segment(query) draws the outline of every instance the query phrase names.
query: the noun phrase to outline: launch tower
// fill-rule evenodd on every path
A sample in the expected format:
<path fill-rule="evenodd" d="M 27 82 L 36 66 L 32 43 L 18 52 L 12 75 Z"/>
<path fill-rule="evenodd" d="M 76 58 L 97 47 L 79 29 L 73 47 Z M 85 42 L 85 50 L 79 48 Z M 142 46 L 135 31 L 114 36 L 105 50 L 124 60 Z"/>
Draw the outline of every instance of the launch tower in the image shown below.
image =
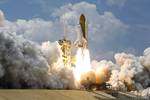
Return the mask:
<path fill-rule="evenodd" d="M 62 52 L 63 52 L 63 55 L 62 55 L 64 66 L 67 67 L 71 66 L 71 40 L 67 39 L 67 34 L 66 30 L 67 32 L 66 28 L 67 30 L 65 23 L 64 24 L 64 35 L 63 39 L 61 39 L 57 42 L 60 44 Z"/>

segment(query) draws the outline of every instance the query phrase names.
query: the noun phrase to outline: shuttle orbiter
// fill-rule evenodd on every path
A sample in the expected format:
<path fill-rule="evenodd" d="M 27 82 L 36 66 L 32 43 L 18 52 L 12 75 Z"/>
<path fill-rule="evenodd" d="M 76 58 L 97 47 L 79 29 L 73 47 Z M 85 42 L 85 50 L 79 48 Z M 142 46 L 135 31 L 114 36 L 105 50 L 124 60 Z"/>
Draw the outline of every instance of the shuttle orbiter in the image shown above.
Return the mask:
<path fill-rule="evenodd" d="M 88 39 L 87 30 L 87 22 L 85 17 L 84 14 L 81 14 L 80 16 L 79 23 L 79 27 L 80 31 L 78 33 L 77 40 L 75 42 L 75 46 L 78 47 L 84 48 L 88 48 L 88 42 L 87 44 Z"/>

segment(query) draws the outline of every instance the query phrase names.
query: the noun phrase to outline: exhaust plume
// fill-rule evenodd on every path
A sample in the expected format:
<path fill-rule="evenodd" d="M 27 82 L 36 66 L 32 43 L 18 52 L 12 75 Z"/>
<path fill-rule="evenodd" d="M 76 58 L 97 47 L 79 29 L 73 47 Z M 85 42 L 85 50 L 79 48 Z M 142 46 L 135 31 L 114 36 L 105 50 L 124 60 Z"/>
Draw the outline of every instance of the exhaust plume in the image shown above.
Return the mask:
<path fill-rule="evenodd" d="M 123 53 L 119 53 L 115 55 L 116 65 L 117 67 L 111 71 L 112 73 L 109 81 L 107 82 L 109 83 L 113 86 L 112 87 L 118 90 L 126 90 L 131 91 L 135 90 L 139 90 L 143 91 L 141 90 L 148 88 L 150 85 L 150 75 L 149 64 L 148 62 L 150 54 L 149 55 L 150 49 L 148 48 L 144 51 L 144 55 L 140 57 L 135 57 L 134 55 L 130 54 Z"/>
<path fill-rule="evenodd" d="M 60 54 L 61 56 L 60 49 L 57 43 L 49 43 L 51 42 L 43 43 L 42 46 L 27 40 L 19 36 L 16 36 L 16 33 L 11 33 L 7 30 L 5 30 L 5 29 L 0 31 L 0 81 L 0 88 L 69 88 L 73 87 L 73 77 L 72 70 L 63 67 L 63 64 L 60 59 Z"/>

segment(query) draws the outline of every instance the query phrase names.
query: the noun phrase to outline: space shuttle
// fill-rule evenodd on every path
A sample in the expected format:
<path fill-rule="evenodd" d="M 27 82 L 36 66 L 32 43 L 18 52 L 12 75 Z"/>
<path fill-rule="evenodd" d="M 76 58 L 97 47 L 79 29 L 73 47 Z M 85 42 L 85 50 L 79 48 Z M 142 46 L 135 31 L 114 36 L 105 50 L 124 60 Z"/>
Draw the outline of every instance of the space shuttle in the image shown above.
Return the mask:
<path fill-rule="evenodd" d="M 81 47 L 79 48 L 84 48 L 84 49 L 88 48 L 88 40 L 87 27 L 87 22 L 85 17 L 84 14 L 81 14 L 79 20 L 79 31 L 77 33 L 77 39 L 74 44 L 76 44 L 74 45 L 78 48 Z"/>

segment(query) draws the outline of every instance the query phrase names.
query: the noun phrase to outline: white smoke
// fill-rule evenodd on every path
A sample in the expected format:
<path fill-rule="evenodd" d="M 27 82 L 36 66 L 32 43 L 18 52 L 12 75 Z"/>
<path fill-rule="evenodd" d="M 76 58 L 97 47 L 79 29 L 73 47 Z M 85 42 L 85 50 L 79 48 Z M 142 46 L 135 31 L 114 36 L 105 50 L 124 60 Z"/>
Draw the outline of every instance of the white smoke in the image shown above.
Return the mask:
<path fill-rule="evenodd" d="M 144 67 L 148 70 L 149 70 L 150 73 L 150 48 L 148 48 L 144 50 L 144 53 L 142 57 L 141 58 L 141 62 Z"/>
<path fill-rule="evenodd" d="M 150 50 L 149 48 L 144 51 L 144 56 L 138 57 L 135 56 L 131 54 L 121 53 L 116 54 L 115 56 L 116 64 L 117 68 L 112 70 L 112 73 L 109 81 L 107 82 L 109 83 L 113 86 L 111 87 L 118 90 L 127 91 L 125 90 L 131 91 L 136 90 L 141 91 L 141 92 L 143 95 L 142 91 L 147 91 L 143 89 L 145 89 L 149 87 L 150 85 L 150 73 L 148 59 L 149 61 L 149 54 Z"/>
<path fill-rule="evenodd" d="M 57 41 L 53 43 L 51 43 L 48 41 L 49 42 L 44 42 L 41 47 L 42 49 L 42 51 L 44 55 L 47 60 L 48 64 L 51 66 L 49 71 L 51 75 L 53 78 L 50 79 L 54 79 L 56 80 L 52 81 L 52 84 L 56 82 L 53 81 L 57 81 L 59 82 L 59 86 L 62 86 L 58 88 L 74 88 L 74 80 L 73 71 L 71 67 L 69 68 L 64 66 L 62 59 L 62 52 L 60 46 Z M 58 87 L 58 85 L 54 85 L 56 86 L 53 86 L 53 88 Z"/>
<path fill-rule="evenodd" d="M 93 68 L 95 72 L 96 80 L 96 84 L 102 84 L 108 81 L 110 77 L 110 74 L 111 68 L 115 65 L 110 61 L 103 60 L 99 62 L 97 61 L 92 61 L 92 63 L 91 63 Z"/>
<path fill-rule="evenodd" d="M 48 42 L 45 42 L 40 45 L 25 39 L 20 35 L 18 34 L 23 34 L 20 32 L 32 33 L 27 29 L 31 28 L 31 32 L 32 30 L 35 34 L 39 30 L 34 30 L 40 28 L 40 23 L 42 22 L 43 27 L 46 26 L 50 25 L 51 26 L 52 25 L 48 22 L 43 21 L 39 22 L 39 20 L 29 21 L 28 23 L 24 20 L 18 20 L 17 23 L 13 24 L 8 21 L 5 21 L 4 19 L 4 15 L 2 11 L 0 11 L 0 49 L 0 88 L 60 88 L 58 89 L 65 88 L 74 88 L 74 79 L 73 75 L 72 70 L 71 68 L 65 68 L 62 61 L 62 53 L 59 44 L 56 42 L 52 43 Z M 4 21 L 7 23 L 4 27 Z M 35 23 L 39 25 L 35 26 Z M 33 23 L 35 27 L 32 27 Z M 19 31 L 22 30 L 24 31 Z"/>
<path fill-rule="evenodd" d="M 138 96 L 142 96 L 148 99 L 150 95 L 150 87 L 147 88 L 147 89 L 136 91 L 131 91 L 131 93 L 133 93 L 137 95 Z"/>
<path fill-rule="evenodd" d="M 58 46 L 55 42 L 54 44 L 47 43 L 47 49 L 44 42 L 42 46 L 41 46 L 16 35 L 16 33 L 12 33 L 7 30 L 2 30 L 1 28 L 0 35 L 0 83 L 0 87 L 3 88 L 69 88 L 73 87 L 73 79 L 72 70 L 63 67 L 63 63 L 59 61 L 60 54 Z M 55 69 L 52 68 L 56 65 Z M 45 51 L 43 50 L 47 50 L 47 52 Z"/>

